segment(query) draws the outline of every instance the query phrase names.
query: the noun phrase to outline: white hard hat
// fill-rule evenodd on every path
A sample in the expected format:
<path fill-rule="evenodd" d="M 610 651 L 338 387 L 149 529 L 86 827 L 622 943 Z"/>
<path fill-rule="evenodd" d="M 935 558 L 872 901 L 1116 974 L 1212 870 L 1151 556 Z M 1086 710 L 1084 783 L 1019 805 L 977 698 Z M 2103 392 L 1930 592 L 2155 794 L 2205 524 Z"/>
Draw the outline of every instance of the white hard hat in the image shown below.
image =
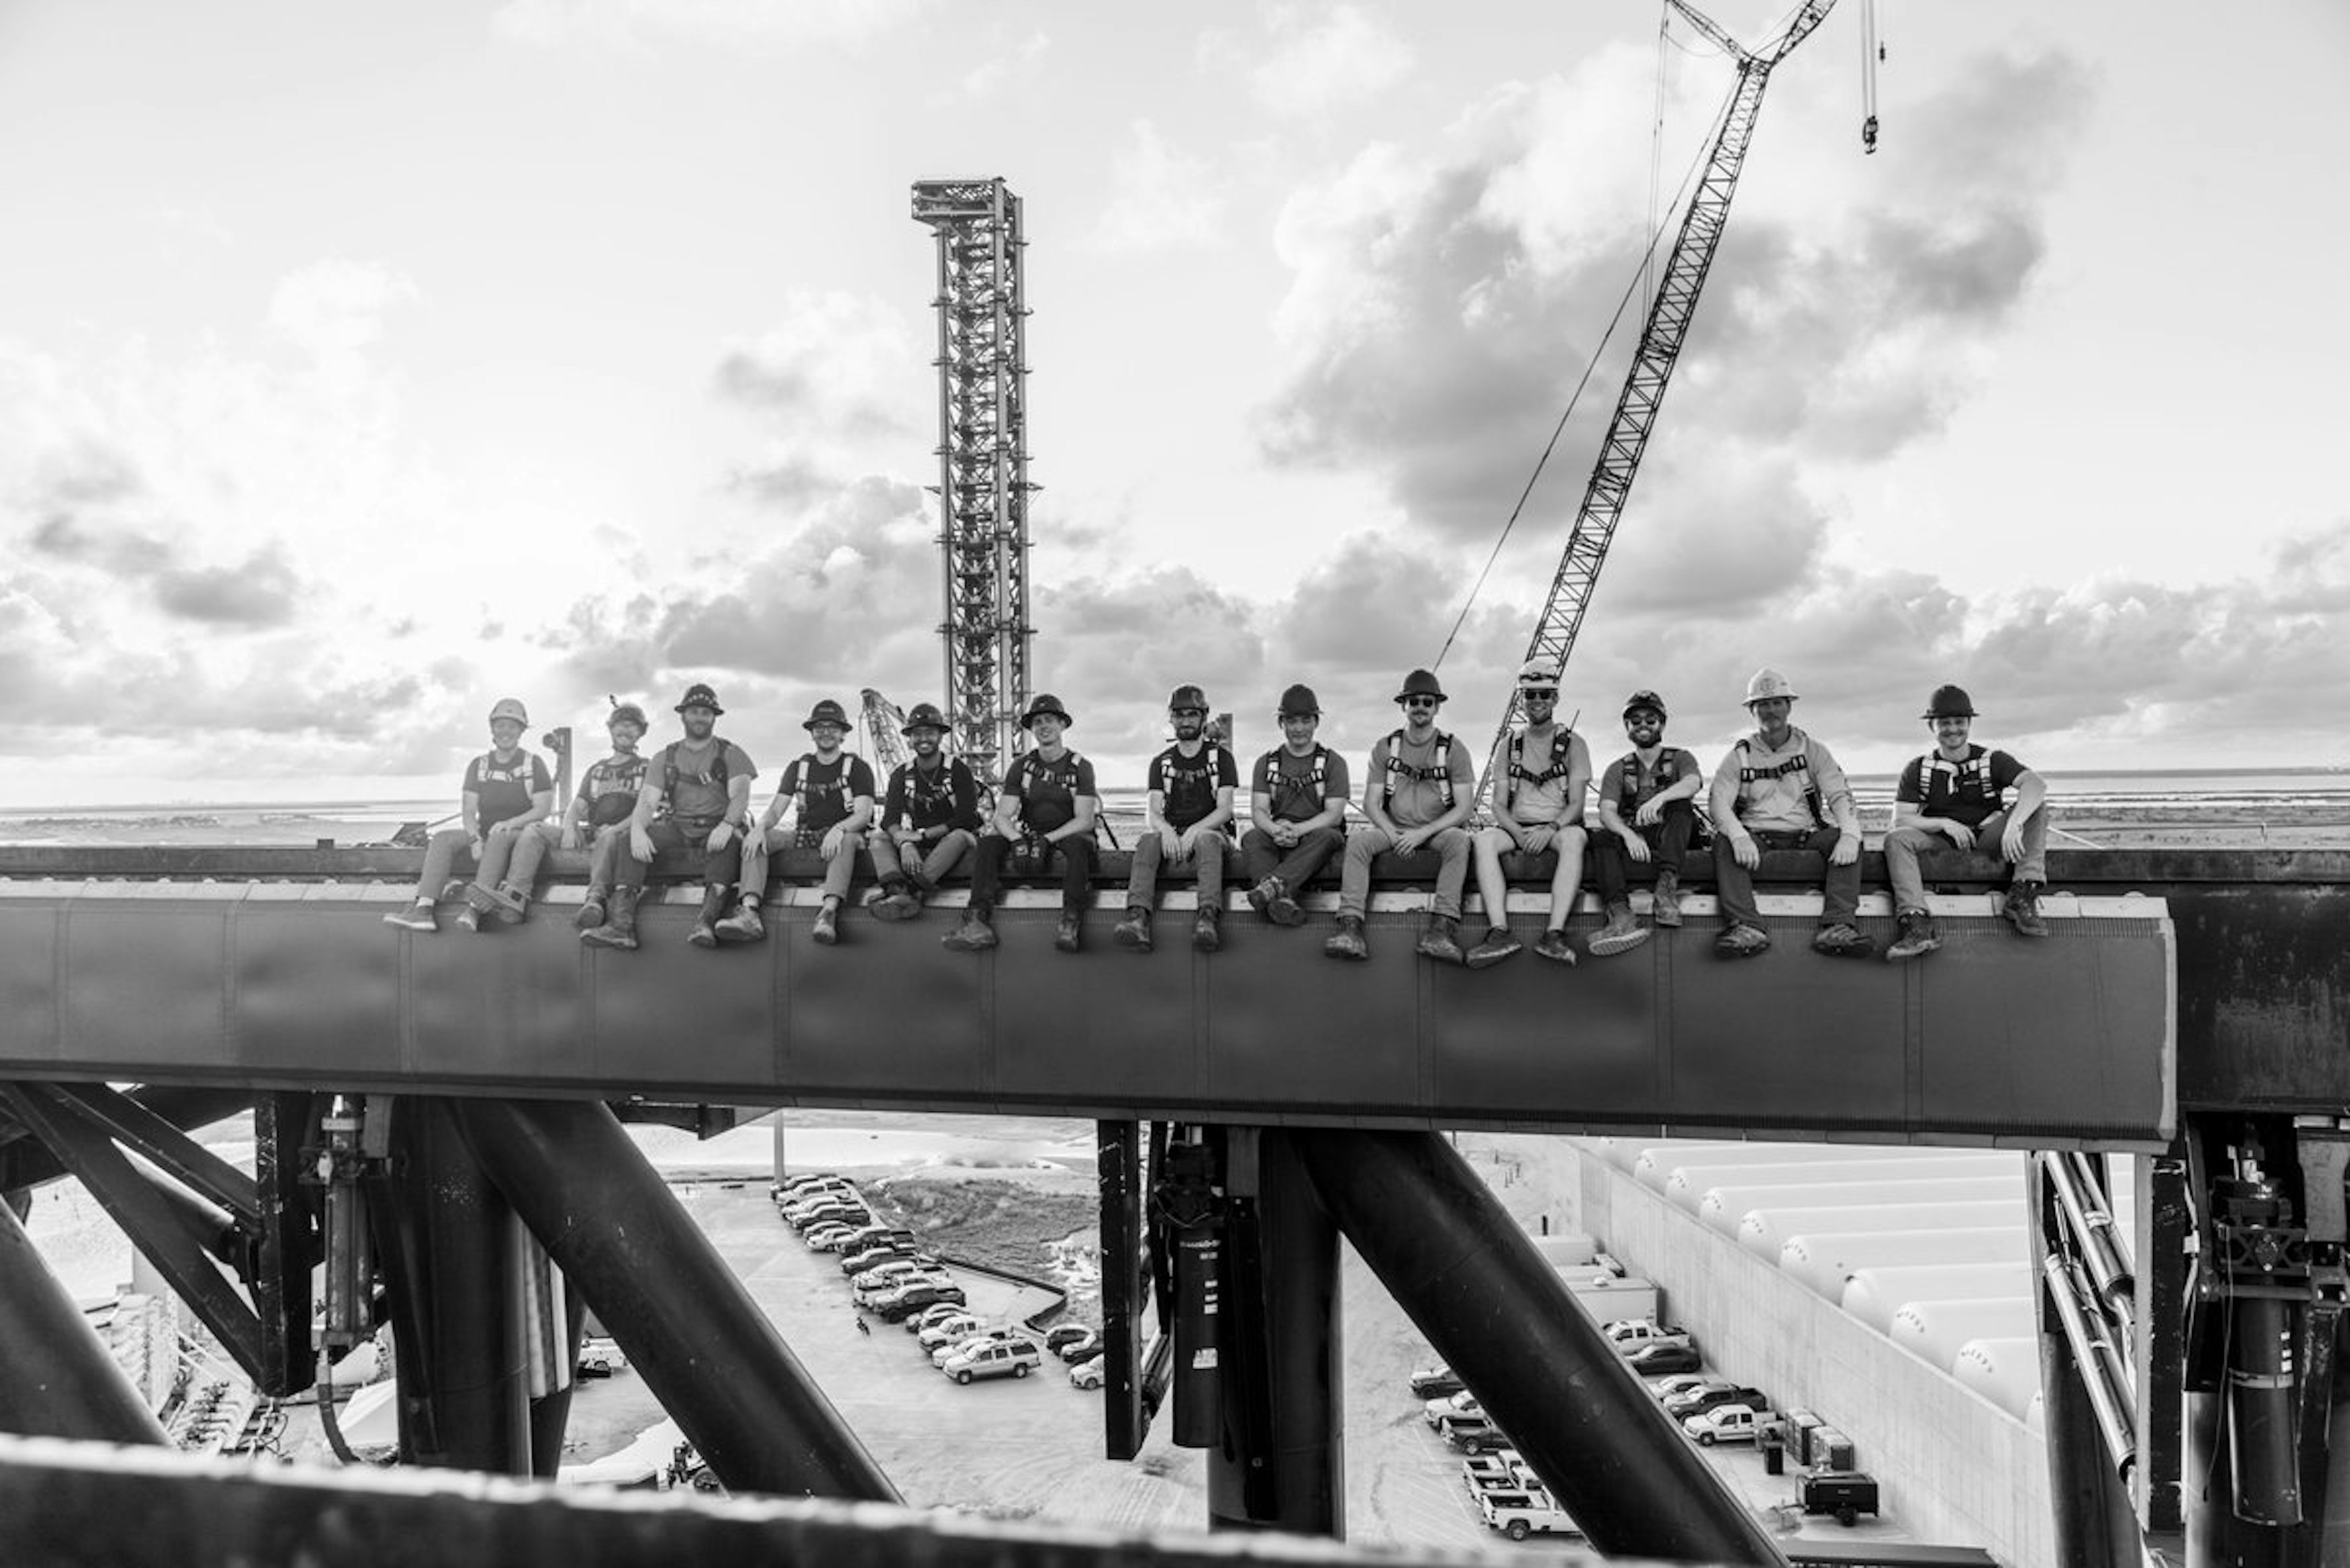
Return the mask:
<path fill-rule="evenodd" d="M 1520 689 L 1535 688 L 1555 688 L 1559 682 L 1559 670 L 1557 663 L 1546 658 L 1538 656 L 1528 659 L 1523 664 L 1518 673 L 1516 683 Z"/>
<path fill-rule="evenodd" d="M 1763 667 L 1756 671 L 1748 682 L 1743 701 L 1750 706 L 1758 701 L 1772 699 L 1797 700 L 1798 696 L 1788 679 L 1781 671 L 1770 667 Z"/>
<path fill-rule="evenodd" d="M 509 697 L 499 700 L 490 711 L 489 722 L 494 724 L 501 720 L 512 720 L 527 727 L 530 722 L 523 702 L 517 699 Z"/>

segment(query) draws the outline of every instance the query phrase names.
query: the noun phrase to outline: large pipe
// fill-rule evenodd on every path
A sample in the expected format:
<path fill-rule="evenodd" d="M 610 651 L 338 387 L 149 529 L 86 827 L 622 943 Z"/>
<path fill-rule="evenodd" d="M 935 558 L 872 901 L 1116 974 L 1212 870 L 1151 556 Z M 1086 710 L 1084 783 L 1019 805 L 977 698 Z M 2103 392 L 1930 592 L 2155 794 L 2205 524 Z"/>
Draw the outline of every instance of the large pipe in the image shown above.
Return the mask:
<path fill-rule="evenodd" d="M 1640 1387 L 1517 1225 L 1441 1136 L 1428 1133 L 1295 1130 L 1290 1134 L 1303 1164 L 1342 1231 L 1436 1349 L 1471 1388 L 1602 1554 L 1773 1566 L 1783 1562 L 1769 1536 Z"/>
<path fill-rule="evenodd" d="M 1221 1358 L 1222 1439 L 1207 1455 L 1210 1529 L 1217 1531 L 1263 1530 L 1344 1538 L 1343 1394 L 1337 1230 L 1307 1179 L 1285 1132 L 1269 1127 L 1253 1137 L 1233 1128 L 1226 1189 L 1236 1202 L 1224 1298 L 1227 1324 Z M 1242 1155 L 1253 1143 L 1253 1165 Z"/>
<path fill-rule="evenodd" d="M 632 1366 L 729 1490 L 897 1501 L 894 1488 L 710 1242 L 684 1213 L 608 1109 L 593 1103 L 469 1100 L 452 1103 L 457 1119 L 484 1168 L 629 1357 Z"/>
<path fill-rule="evenodd" d="M 129 1444 L 167 1444 L 167 1434 L 110 1356 L 89 1323 L 49 1270 L 11 1209 L 0 1204 L 0 1430 L 29 1436 L 81 1438 Z"/>

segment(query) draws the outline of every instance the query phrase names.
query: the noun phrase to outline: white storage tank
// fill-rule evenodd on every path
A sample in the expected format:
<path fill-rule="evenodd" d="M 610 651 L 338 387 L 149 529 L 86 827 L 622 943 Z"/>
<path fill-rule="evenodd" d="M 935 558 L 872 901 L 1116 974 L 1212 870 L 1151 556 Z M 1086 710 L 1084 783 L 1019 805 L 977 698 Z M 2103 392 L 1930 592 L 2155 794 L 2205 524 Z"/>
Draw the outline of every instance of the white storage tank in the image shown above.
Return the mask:
<path fill-rule="evenodd" d="M 1639 1147 L 1629 1167 L 1636 1178 L 1646 1185 L 1662 1191 L 1671 1171 L 1685 1162 L 1705 1163 L 1710 1158 L 1715 1163 L 1730 1163 L 1743 1158 L 1769 1158 L 1772 1147 L 1739 1142 L 1693 1141 L 1653 1143 Z M 1817 1146 L 1777 1146 L 1792 1151 L 1788 1158 L 1817 1158 Z"/>
<path fill-rule="evenodd" d="M 1657 1287 L 1648 1281 L 1578 1268 L 1560 1274 L 1576 1303 L 1599 1324 L 1642 1318 L 1661 1322 Z"/>
<path fill-rule="evenodd" d="M 1742 1218 L 1737 1233 L 1742 1246 L 1775 1263 L 1785 1241 L 1795 1235 L 1814 1231 L 1908 1230 L 1943 1231 L 1991 1227 L 2014 1223 L 2023 1210 L 2020 1200 L 1924 1202 L 1895 1199 L 1877 1204 L 1856 1193 L 1835 1204 L 1757 1208 Z"/>
<path fill-rule="evenodd" d="M 1587 1234 L 1576 1232 L 1560 1232 L 1549 1234 L 1534 1234 L 1530 1237 L 1540 1255 L 1555 1268 L 1561 1269 L 1594 1263 L 1597 1250 L 1596 1239 Z"/>
<path fill-rule="evenodd" d="M 1812 1182 L 1862 1182 L 1973 1177 L 2006 1177 L 2021 1192 L 2023 1179 L 2022 1157 L 2012 1151 L 1889 1156 L 1884 1153 L 1858 1154 L 1781 1163 L 1681 1164 L 1669 1174 L 1665 1189 L 1670 1199 L 1694 1212 L 1709 1189 L 1752 1184 L 1789 1185 Z"/>
<path fill-rule="evenodd" d="M 1780 1268 L 1832 1302 L 1840 1302 L 1846 1282 L 1856 1269 L 1906 1264 L 1994 1262 L 2028 1257 L 2025 1230 L 2020 1225 L 1943 1231 L 1913 1230 L 1811 1231 L 1789 1238 L 1780 1249 Z"/>
<path fill-rule="evenodd" d="M 1953 1370 L 1958 1351 L 1969 1342 L 1983 1338 L 2008 1338 L 2036 1332 L 2033 1300 L 2028 1294 L 2010 1297 L 1911 1300 L 1895 1313 L 1887 1338 L 1945 1373 Z"/>
<path fill-rule="evenodd" d="M 2021 1260 L 2007 1263 L 1905 1265 L 1857 1270 L 1846 1288 L 1841 1304 L 1847 1314 L 1883 1334 L 1889 1334 L 1893 1318 L 1901 1307 L 1913 1301 L 2030 1296 L 2033 1272 Z"/>
<path fill-rule="evenodd" d="M 1971 1340 L 1960 1348 L 1952 1367 L 1956 1380 L 2037 1428 L 2042 1421 L 2039 1345 L 2036 1335 Z"/>
<path fill-rule="evenodd" d="M 2020 1182 L 2003 1177 L 1932 1179 L 1915 1180 L 1875 1179 L 1786 1184 L 1723 1186 L 1708 1189 L 1697 1210 L 1700 1219 L 1718 1231 L 1735 1235 L 1744 1216 L 1757 1209 L 1837 1203 L 2007 1201 L 2019 1212 L 2024 1209 L 2024 1194 Z"/>

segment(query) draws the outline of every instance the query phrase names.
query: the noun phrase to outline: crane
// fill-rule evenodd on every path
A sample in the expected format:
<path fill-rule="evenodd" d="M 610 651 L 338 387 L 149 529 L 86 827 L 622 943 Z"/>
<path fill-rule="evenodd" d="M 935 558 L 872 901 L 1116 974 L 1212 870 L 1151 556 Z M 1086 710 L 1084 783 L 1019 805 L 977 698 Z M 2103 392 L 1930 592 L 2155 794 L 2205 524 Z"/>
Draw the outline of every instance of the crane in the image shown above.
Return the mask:
<path fill-rule="evenodd" d="M 1603 439 L 1551 588 L 1523 658 L 1545 658 L 1563 671 L 1622 514 L 1723 230 L 1771 72 L 1824 21 L 1836 0 L 1806 0 L 1779 37 L 1761 51 L 1749 51 L 1687 0 L 1665 1 L 1694 28 L 1738 61 L 1738 76 L 1657 286 L 1618 401 Z M 1480 784 L 1487 800 L 1521 707 L 1513 684 Z"/>
<path fill-rule="evenodd" d="M 860 691 L 860 721 L 877 775 L 885 784 L 896 768 L 907 762 L 907 752 L 902 737 L 903 711 L 877 689 L 866 688 Z"/>

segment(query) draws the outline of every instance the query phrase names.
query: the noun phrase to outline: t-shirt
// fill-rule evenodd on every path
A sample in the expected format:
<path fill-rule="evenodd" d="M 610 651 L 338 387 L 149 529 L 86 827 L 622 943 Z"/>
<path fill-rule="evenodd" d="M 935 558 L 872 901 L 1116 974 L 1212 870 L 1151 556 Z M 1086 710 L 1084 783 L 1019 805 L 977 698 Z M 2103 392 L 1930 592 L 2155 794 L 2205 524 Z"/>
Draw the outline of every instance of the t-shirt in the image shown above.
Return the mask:
<path fill-rule="evenodd" d="M 925 769 L 918 760 L 904 763 L 893 770 L 880 822 L 885 829 L 902 824 L 921 832 L 942 827 L 977 831 L 981 825 L 976 781 L 967 764 L 959 758 L 941 757 L 935 767 Z"/>
<path fill-rule="evenodd" d="M 801 755 L 787 765 L 779 785 L 779 796 L 797 796 L 796 829 L 803 835 L 826 832 L 850 815 L 856 798 L 869 798 L 876 793 L 871 768 L 862 757 L 844 753 L 827 764 L 812 753 Z"/>
<path fill-rule="evenodd" d="M 1537 825 L 1574 820 L 1580 815 L 1581 799 L 1568 800 L 1570 772 L 1576 738 L 1569 729 L 1555 728 L 1548 741 L 1547 757 L 1536 758 L 1537 742 L 1522 732 L 1512 739 L 1520 753 L 1516 763 L 1510 763 L 1506 744 L 1502 766 L 1509 771 L 1506 781 L 1512 815 L 1522 824 Z"/>
<path fill-rule="evenodd" d="M 1903 770 L 1897 785 L 1896 802 L 1921 805 L 1921 815 L 1952 820 L 1972 829 L 2002 809 L 2002 794 L 2027 770 L 2008 753 L 1970 744 L 1965 760 L 1952 763 L 1936 752 L 1917 758 Z"/>
<path fill-rule="evenodd" d="M 469 763 L 461 787 L 463 793 L 477 795 L 476 820 L 479 830 L 484 833 L 496 824 L 529 814 L 535 794 L 553 790 L 553 782 L 544 761 L 536 754 L 518 748 L 502 760 L 496 752 L 481 754 Z"/>
<path fill-rule="evenodd" d="M 1035 750 L 1023 754 L 1008 768 L 1002 787 L 1004 794 L 1020 800 L 1019 820 L 1028 831 L 1045 834 L 1073 820 L 1076 797 L 1097 794 L 1091 762 L 1073 751 L 1065 750 L 1057 762 L 1047 762 Z"/>
<path fill-rule="evenodd" d="M 1331 799 L 1347 800 L 1351 794 L 1347 766 L 1341 753 L 1317 744 L 1304 757 L 1293 753 L 1284 745 L 1259 756 L 1252 771 L 1252 794 L 1269 797 L 1274 819 L 1302 822 L 1322 815 Z"/>
<path fill-rule="evenodd" d="M 647 769 L 646 760 L 640 755 L 618 753 L 591 764 L 583 776 L 577 795 L 586 823 L 594 827 L 624 822 L 634 811 Z"/>
<path fill-rule="evenodd" d="M 728 810 L 732 780 L 756 778 L 757 769 L 744 752 L 733 742 L 714 735 L 700 746 L 682 741 L 670 743 L 660 754 L 660 771 L 652 782 L 663 788 L 665 815 L 686 822 L 716 823 Z"/>
<path fill-rule="evenodd" d="M 1728 834 L 1732 821 L 1748 832 L 1809 832 L 1823 826 L 1858 835 L 1861 823 L 1845 774 L 1826 747 L 1792 725 L 1786 740 L 1775 750 L 1766 744 L 1759 732 L 1734 744 L 1716 771 L 1711 792 L 1712 818 L 1717 828 Z"/>
<path fill-rule="evenodd" d="M 1213 742 L 1203 742 L 1196 754 L 1186 756 L 1180 743 L 1159 753 L 1148 766 L 1147 788 L 1164 794 L 1162 814 L 1170 825 L 1181 832 L 1206 817 L 1216 808 L 1218 789 L 1237 787 L 1237 766 L 1228 749 Z"/>
<path fill-rule="evenodd" d="M 1642 769 L 1637 750 L 1610 763 L 1602 777 L 1599 793 L 1601 800 L 1613 800 L 1626 825 L 1634 826 L 1633 818 L 1638 806 L 1689 777 L 1702 777 L 1702 769 L 1692 754 L 1677 747 L 1660 747 L 1654 768 Z"/>
<path fill-rule="evenodd" d="M 1475 793 L 1475 774 L 1467 749 L 1455 739 L 1435 732 L 1427 742 L 1414 744 L 1399 731 L 1377 742 L 1370 756 L 1370 775 L 1382 788 L 1387 814 L 1398 826 L 1408 828 L 1433 821 Z M 1448 803 L 1442 779 L 1450 775 L 1451 798 Z"/>

